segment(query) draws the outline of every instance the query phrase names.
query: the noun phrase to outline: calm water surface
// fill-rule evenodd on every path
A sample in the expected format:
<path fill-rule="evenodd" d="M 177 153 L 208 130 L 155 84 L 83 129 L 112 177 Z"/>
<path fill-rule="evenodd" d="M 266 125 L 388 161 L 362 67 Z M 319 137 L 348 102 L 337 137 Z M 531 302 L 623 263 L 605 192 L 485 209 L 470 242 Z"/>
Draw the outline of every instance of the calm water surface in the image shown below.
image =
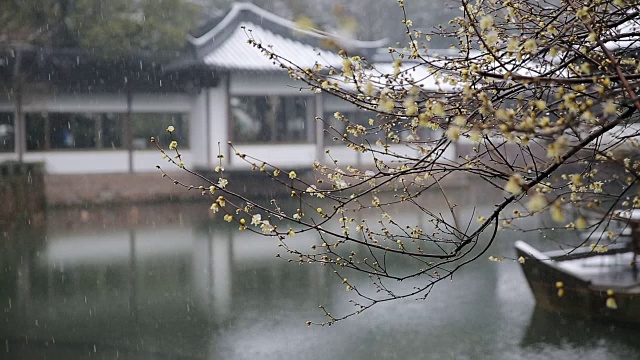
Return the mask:
<path fill-rule="evenodd" d="M 409 300 L 381 305 L 354 318 L 329 327 L 306 327 L 306 320 L 322 321 L 318 305 L 327 305 L 334 314 L 350 310 L 349 295 L 328 268 L 295 265 L 275 258 L 277 244 L 272 240 L 238 232 L 236 227 L 215 219 L 199 219 L 197 214 L 206 214 L 206 203 L 167 211 L 167 206 L 51 211 L 47 216 L 47 226 L 39 230 L 0 232 L 0 359 L 454 359 L 640 359 L 640 330 L 558 317 L 535 310 L 533 299 L 516 262 L 492 263 L 483 259 L 460 271 L 452 280 L 440 285 L 426 301 Z M 512 255 L 513 232 L 499 238 L 492 251 L 500 255 Z M 530 233 L 528 240 L 536 241 L 537 233 Z"/>

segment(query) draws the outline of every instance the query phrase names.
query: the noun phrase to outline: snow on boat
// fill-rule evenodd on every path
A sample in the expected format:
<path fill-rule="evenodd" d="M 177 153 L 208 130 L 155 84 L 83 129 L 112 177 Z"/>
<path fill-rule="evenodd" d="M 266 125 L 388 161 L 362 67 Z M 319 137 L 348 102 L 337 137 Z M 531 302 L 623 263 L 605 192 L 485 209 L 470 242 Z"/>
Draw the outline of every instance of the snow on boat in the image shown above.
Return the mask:
<path fill-rule="evenodd" d="M 522 241 L 517 241 L 515 245 L 517 256 L 521 258 L 522 269 L 535 298 L 538 307 L 551 311 L 575 315 L 590 318 L 640 324 L 640 282 L 636 258 L 638 253 L 636 243 L 639 239 L 633 236 L 629 244 L 616 244 L 607 247 L 606 251 L 590 247 L 578 248 L 571 252 L 560 251 L 542 252 Z"/>

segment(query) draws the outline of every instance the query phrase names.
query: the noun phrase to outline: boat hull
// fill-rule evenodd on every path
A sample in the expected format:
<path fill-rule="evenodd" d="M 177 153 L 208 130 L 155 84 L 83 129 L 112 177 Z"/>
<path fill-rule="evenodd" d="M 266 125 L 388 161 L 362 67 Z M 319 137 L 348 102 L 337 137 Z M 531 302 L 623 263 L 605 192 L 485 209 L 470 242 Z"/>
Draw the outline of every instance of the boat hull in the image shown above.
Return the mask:
<path fill-rule="evenodd" d="M 524 258 L 522 269 L 536 301 L 537 306 L 548 311 L 557 312 L 588 318 L 601 319 L 619 322 L 640 324 L 640 293 L 638 293 L 638 286 L 627 286 L 622 287 L 615 283 L 595 285 L 587 279 L 572 273 L 561 267 L 557 261 L 543 253 L 538 253 L 528 246 L 523 246 L 520 241 L 516 246 L 518 257 Z"/>

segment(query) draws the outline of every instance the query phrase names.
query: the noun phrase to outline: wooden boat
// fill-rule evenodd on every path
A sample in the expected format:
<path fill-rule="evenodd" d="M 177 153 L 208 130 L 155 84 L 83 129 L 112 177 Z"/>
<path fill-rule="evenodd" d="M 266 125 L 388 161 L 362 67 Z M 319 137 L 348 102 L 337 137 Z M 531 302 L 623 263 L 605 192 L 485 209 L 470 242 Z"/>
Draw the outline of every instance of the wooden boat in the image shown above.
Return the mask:
<path fill-rule="evenodd" d="M 605 252 L 597 252 L 591 247 L 579 248 L 569 253 L 562 251 L 541 252 L 523 241 L 517 241 L 515 245 L 516 251 L 522 265 L 522 269 L 535 298 L 538 307 L 549 311 L 575 315 L 582 317 L 640 324 L 640 282 L 638 269 L 636 265 L 637 245 L 637 235 L 634 230 L 629 243 L 609 246 Z"/>

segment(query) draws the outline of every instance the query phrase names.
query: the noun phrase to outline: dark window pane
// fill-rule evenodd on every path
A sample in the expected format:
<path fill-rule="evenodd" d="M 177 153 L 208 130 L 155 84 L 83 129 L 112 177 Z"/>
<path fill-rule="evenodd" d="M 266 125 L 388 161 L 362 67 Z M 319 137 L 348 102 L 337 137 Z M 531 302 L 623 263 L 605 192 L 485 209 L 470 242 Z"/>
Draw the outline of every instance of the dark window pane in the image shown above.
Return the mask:
<path fill-rule="evenodd" d="M 166 130 L 168 126 L 172 125 L 175 129 L 173 135 L 173 139 L 177 141 L 180 148 L 184 149 L 189 147 L 189 124 L 187 115 L 180 113 L 136 113 L 131 114 L 133 138 L 133 147 L 136 149 L 152 149 L 151 137 L 155 137 L 162 146 L 167 147 L 172 139 Z"/>
<path fill-rule="evenodd" d="M 269 142 L 271 135 L 269 123 L 274 123 L 276 115 L 267 97 L 231 97 L 232 130 L 232 140 L 239 142 Z"/>
<path fill-rule="evenodd" d="M 7 112 L 0 112 L 0 152 L 13 152 L 15 149 L 15 128 L 14 117 L 13 113 Z"/>
<path fill-rule="evenodd" d="M 278 140 L 285 141 L 304 141 L 306 137 L 307 121 L 306 122 L 307 114 L 307 98 L 297 97 L 292 97 L 283 99 L 282 106 L 281 123 L 285 124 L 283 133 L 284 137 Z"/>
<path fill-rule="evenodd" d="M 46 113 L 28 113 L 25 115 L 26 119 L 27 150 L 32 151 L 41 151 L 46 150 L 46 129 L 47 117 Z"/>
<path fill-rule="evenodd" d="M 55 149 L 115 149 L 123 147 L 123 127 L 122 114 L 112 113 L 26 113 L 27 141 L 27 151 L 41 151 Z"/>
<path fill-rule="evenodd" d="M 74 149 L 96 148 L 97 135 L 95 118 L 88 114 L 64 113 L 49 113 L 49 134 L 52 149 L 76 148 Z"/>
<path fill-rule="evenodd" d="M 98 142 L 100 147 L 114 149 L 123 147 L 123 131 L 122 114 L 105 113 L 100 115 L 98 126 Z"/>
<path fill-rule="evenodd" d="M 231 98 L 232 140 L 238 142 L 300 142 L 313 140 L 313 131 L 309 124 L 310 114 L 309 114 L 311 99 L 306 97 L 259 96 L 236 96 Z"/>

